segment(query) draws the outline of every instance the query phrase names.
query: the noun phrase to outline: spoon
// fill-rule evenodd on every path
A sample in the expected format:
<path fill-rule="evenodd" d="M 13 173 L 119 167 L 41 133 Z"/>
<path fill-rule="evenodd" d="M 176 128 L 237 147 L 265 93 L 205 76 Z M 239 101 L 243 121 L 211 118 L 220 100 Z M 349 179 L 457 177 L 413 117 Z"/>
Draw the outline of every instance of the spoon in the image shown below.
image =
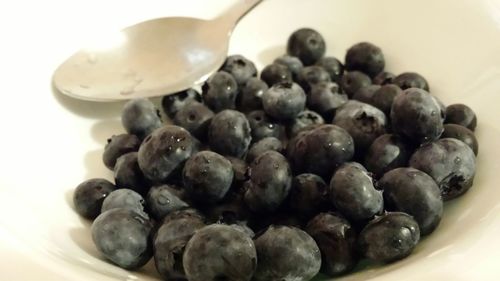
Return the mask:
<path fill-rule="evenodd" d="M 206 20 L 183 17 L 172 17 L 149 20 L 126 28 L 118 33 L 107 36 L 107 41 L 112 41 L 116 45 L 103 48 L 86 48 L 79 51 L 70 57 L 58 67 L 53 76 L 54 85 L 61 93 L 79 99 L 95 101 L 113 101 L 144 97 L 151 97 L 169 94 L 184 90 L 202 82 L 219 69 L 227 55 L 230 36 L 238 21 L 249 11 L 263 0 L 240 0 L 226 12 L 213 20 Z"/>

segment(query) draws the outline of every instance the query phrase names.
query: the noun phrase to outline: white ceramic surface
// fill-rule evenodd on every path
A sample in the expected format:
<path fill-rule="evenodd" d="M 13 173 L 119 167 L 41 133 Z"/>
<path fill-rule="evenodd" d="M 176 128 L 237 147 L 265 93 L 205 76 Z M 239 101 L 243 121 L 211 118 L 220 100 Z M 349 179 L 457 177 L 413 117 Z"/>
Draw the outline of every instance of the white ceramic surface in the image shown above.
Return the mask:
<path fill-rule="evenodd" d="M 5 1 L 0 4 L 0 70 L 2 98 L 0 114 L 1 133 L 0 144 L 0 280 L 155 280 L 150 263 L 142 272 L 128 272 L 104 262 L 91 243 L 88 222 L 81 220 L 71 209 L 72 190 L 79 182 L 92 177 L 113 177 L 100 160 L 106 138 L 122 131 L 118 117 L 122 104 L 99 104 L 78 101 L 53 93 L 51 86 L 51 74 L 57 65 L 99 31 L 120 28 L 148 18 L 178 15 L 211 18 L 231 4 L 232 0 L 146 1 L 51 0 L 43 1 L 25 1 Z M 309 26 L 321 31 L 327 41 L 329 54 L 342 58 L 350 45 L 363 40 L 374 42 L 384 50 L 388 71 L 418 71 L 428 79 L 433 93 L 447 104 L 461 102 L 469 105 L 478 113 L 479 122 L 476 133 L 480 143 L 477 174 L 474 186 L 465 196 L 447 204 L 444 218 L 439 228 L 421 243 L 408 259 L 380 268 L 372 268 L 346 276 L 343 280 L 500 280 L 500 190 L 498 186 L 500 127 L 498 108 L 500 101 L 500 0 L 423 0 L 419 1 L 399 0 L 267 0 L 241 21 L 235 32 L 230 47 L 231 53 L 242 53 L 262 66 L 284 52 L 284 45 L 289 34 L 298 27 Z"/>

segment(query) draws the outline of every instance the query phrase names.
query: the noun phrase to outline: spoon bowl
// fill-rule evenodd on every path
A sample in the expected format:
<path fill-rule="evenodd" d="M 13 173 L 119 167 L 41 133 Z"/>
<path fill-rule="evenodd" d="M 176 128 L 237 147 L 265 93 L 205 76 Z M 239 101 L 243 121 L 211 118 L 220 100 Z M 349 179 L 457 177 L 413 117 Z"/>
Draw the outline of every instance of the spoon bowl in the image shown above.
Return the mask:
<path fill-rule="evenodd" d="M 60 65 L 54 74 L 53 80 L 56 88 L 62 93 L 75 98 L 96 101 L 113 101 L 144 97 L 151 97 L 174 93 L 186 89 L 202 82 L 210 75 L 219 69 L 227 55 L 230 36 L 238 20 L 262 0 L 245 0 L 238 3 L 221 16 L 211 20 L 182 17 L 174 17 L 154 19 L 131 26 L 119 32 L 105 37 L 110 44 L 96 47 L 87 47 L 77 52 Z"/>

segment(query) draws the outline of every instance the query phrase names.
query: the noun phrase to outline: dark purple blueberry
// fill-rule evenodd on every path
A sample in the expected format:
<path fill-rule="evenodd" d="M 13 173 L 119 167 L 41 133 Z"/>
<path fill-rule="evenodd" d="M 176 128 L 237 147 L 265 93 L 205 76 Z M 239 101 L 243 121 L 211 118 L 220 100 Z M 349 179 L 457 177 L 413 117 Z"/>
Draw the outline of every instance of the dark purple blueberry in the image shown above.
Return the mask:
<path fill-rule="evenodd" d="M 320 125 L 325 123 L 325 122 L 322 116 L 318 113 L 314 111 L 308 110 L 306 109 L 298 114 L 296 118 L 289 124 L 287 128 L 289 137 L 290 136 L 295 136 L 298 132 L 302 130 L 306 127 L 313 125 Z"/>
<path fill-rule="evenodd" d="M 201 140 L 205 140 L 207 133 L 208 125 L 214 115 L 213 111 L 203 104 L 196 101 L 192 101 L 178 111 L 175 115 L 173 120 L 174 124 L 180 126 L 184 128 L 197 138 Z"/>
<path fill-rule="evenodd" d="M 167 280 L 187 280 L 185 274 L 183 266 L 183 255 L 186 245 L 196 231 L 204 227 L 205 225 L 202 219 L 195 216 L 184 217 L 164 222 L 159 228 L 154 237 L 154 259 L 156 268 L 161 277 Z"/>
<path fill-rule="evenodd" d="M 234 176 L 233 180 L 233 184 L 237 184 L 237 185 L 242 183 L 248 179 L 247 174 L 247 172 L 248 166 L 246 161 L 240 158 L 226 156 L 226 159 L 230 161 L 232 165 Z"/>
<path fill-rule="evenodd" d="M 111 192 L 105 199 L 102 204 L 101 213 L 103 213 L 109 210 L 117 208 L 123 208 L 132 210 L 143 216 L 145 218 L 149 218 L 148 214 L 145 211 L 145 201 L 143 197 L 138 193 L 130 189 L 126 189 L 122 188 L 123 189 L 118 189 Z"/>
<path fill-rule="evenodd" d="M 358 243 L 360 250 L 364 256 L 372 260 L 380 262 L 391 262 L 402 259 L 410 255 L 420 239 L 420 231 L 417 222 L 410 216 L 404 213 L 393 212 L 395 213 L 388 213 L 373 220 L 362 230 L 358 237 Z"/>
<path fill-rule="evenodd" d="M 444 113 L 438 100 L 426 91 L 418 88 L 411 88 L 406 90 L 395 98 L 391 108 L 391 117 L 392 129 L 394 132 L 403 136 L 418 144 L 435 140 L 439 138 L 443 130 Z"/>
<path fill-rule="evenodd" d="M 202 89 L 203 92 L 202 95 L 203 100 L 206 105 L 215 112 L 221 111 L 225 109 L 235 109 L 235 102 L 238 92 L 238 86 L 236 81 L 232 75 L 224 71 L 219 71 L 214 74 L 203 84 Z"/>
<path fill-rule="evenodd" d="M 186 90 L 171 94 L 163 96 L 161 103 L 163 110 L 167 116 L 174 119 L 175 114 L 181 109 L 188 103 L 192 101 L 196 101 L 201 102 L 202 99 L 200 93 L 196 90 L 191 88 Z"/>
<path fill-rule="evenodd" d="M 426 235 L 431 233 L 439 225 L 443 212 L 443 202 L 441 198 L 440 190 L 433 178 L 421 171 L 413 168 L 398 168 L 388 172 L 382 177 L 378 183 L 379 188 L 383 189 L 384 201 L 386 205 L 386 210 L 393 211 L 398 211 L 406 213 L 412 216 L 418 223 L 421 235 Z"/>
<path fill-rule="evenodd" d="M 153 227 L 151 222 L 138 213 L 130 209 L 116 208 L 103 213 L 93 222 L 91 230 L 92 234 L 92 238 L 98 250 L 104 257 L 120 267 L 127 269 L 136 269 L 146 264 L 152 256 L 152 244 L 150 238 L 150 234 Z"/>
<path fill-rule="evenodd" d="M 309 218 L 319 212 L 325 207 L 327 200 L 327 185 L 322 178 L 314 174 L 304 173 L 305 174 L 300 174 L 294 177 L 292 181 L 292 186 L 290 192 L 290 199 L 289 204 L 291 209 L 295 211 L 301 217 Z"/>
<path fill-rule="evenodd" d="M 252 211 L 260 213 L 272 212 L 278 209 L 288 195 L 291 186 L 292 178 L 292 173 L 288 162 L 286 158 L 278 152 L 272 150 L 263 153 L 252 162 L 249 168 L 249 173 L 250 179 L 245 184 L 247 188 L 244 197 L 245 202 Z"/>
<path fill-rule="evenodd" d="M 397 86 L 392 84 L 384 85 L 374 92 L 370 102 L 367 102 L 376 107 L 385 113 L 387 117 L 390 117 L 391 108 L 394 100 L 399 95 L 403 94 L 403 91 Z"/>
<path fill-rule="evenodd" d="M 332 120 L 336 110 L 338 108 L 348 101 L 347 95 L 341 93 L 338 84 L 331 82 L 320 82 L 312 87 L 307 99 L 307 105 L 310 109 L 315 111 L 321 114 L 325 120 L 330 121 Z"/>
<path fill-rule="evenodd" d="M 475 157 L 474 153 L 470 147 L 462 141 L 452 138 L 444 138 L 424 145 L 417 149 L 410 159 L 410 166 L 426 173 L 432 177 L 437 183 L 441 191 L 443 200 L 451 200 L 465 193 L 473 184 L 476 168 Z"/>
<path fill-rule="evenodd" d="M 162 223 L 165 224 L 171 221 L 172 221 L 184 218 L 194 219 L 198 219 L 204 222 L 206 221 L 206 219 L 204 215 L 200 213 L 197 209 L 191 208 L 184 208 L 186 209 L 181 209 L 170 213 L 166 216 L 164 218 Z"/>
<path fill-rule="evenodd" d="M 175 171 L 181 168 L 185 161 L 197 150 L 197 146 L 195 140 L 188 131 L 180 127 L 172 125 L 167 125 L 156 130 L 144 140 L 139 149 L 138 156 L 138 163 L 145 176 L 150 180 L 156 183 L 165 182 L 170 175 Z"/>
<path fill-rule="evenodd" d="M 375 139 L 367 151 L 364 161 L 366 169 L 372 173 L 375 178 L 380 178 L 385 173 L 395 168 L 407 166 L 410 157 L 413 151 L 411 147 L 399 136 L 391 134 L 384 134 Z"/>
<path fill-rule="evenodd" d="M 366 74 L 371 77 L 374 77 L 378 74 L 384 70 L 385 65 L 385 61 L 384 56 L 380 48 L 371 43 L 366 42 L 362 42 L 354 45 L 348 49 L 345 58 L 345 66 L 346 70 L 351 71 L 357 70 L 362 72 Z"/>
<path fill-rule="evenodd" d="M 111 170 L 113 170 L 117 159 L 121 156 L 127 153 L 131 152 L 138 151 L 141 142 L 137 136 L 130 134 L 122 134 L 118 135 L 114 135 L 107 140 L 107 144 L 105 146 L 103 155 L 102 159 L 105 166 Z"/>
<path fill-rule="evenodd" d="M 298 57 L 302 62 L 306 66 L 312 65 L 318 61 L 325 54 L 326 48 L 326 44 L 321 34 L 314 30 L 310 28 L 301 28 L 292 33 L 288 40 L 287 45 L 287 54 L 293 56 Z"/>
<path fill-rule="evenodd" d="M 345 129 L 352 137 L 354 141 L 357 155 L 366 150 L 378 136 L 386 133 L 387 120 L 385 114 L 378 109 L 368 104 L 360 102 L 354 100 L 350 100 L 344 104 L 344 105 L 337 109 L 335 116 L 332 123 Z"/>
<path fill-rule="evenodd" d="M 332 178 L 330 183 L 328 192 L 330 196 L 330 202 L 345 216 L 350 219 L 358 221 L 369 219 L 383 211 L 383 197 L 381 192 L 375 189 L 372 178 L 365 168 L 359 164 L 354 162 L 350 162 L 343 165 L 337 169 Z"/>
<path fill-rule="evenodd" d="M 136 135 L 138 138 L 143 139 L 150 134 L 156 129 L 162 127 L 162 122 L 161 117 L 159 111 L 153 103 L 147 99 L 143 98 L 139 98 L 130 100 L 125 104 L 121 114 L 121 118 L 122 124 L 126 131 L 130 134 Z"/>
<path fill-rule="evenodd" d="M 115 183 L 118 188 L 126 188 L 131 189 L 141 194 L 145 195 L 148 191 L 150 187 L 150 183 L 148 182 L 139 166 L 138 161 L 138 152 L 130 152 L 119 157 L 114 168 L 114 173 Z"/>
<path fill-rule="evenodd" d="M 236 101 L 237 107 L 240 111 L 244 112 L 248 112 L 254 110 L 258 110 L 262 109 L 262 96 L 265 91 L 267 91 L 268 87 L 266 83 L 258 78 L 252 76 L 246 83 L 241 86 L 239 94 Z"/>
<path fill-rule="evenodd" d="M 299 73 L 297 79 L 297 83 L 303 88 L 306 93 L 309 93 L 312 87 L 317 84 L 321 82 L 330 82 L 331 80 L 329 73 L 321 66 L 314 65 L 315 66 L 304 67 Z"/>
<path fill-rule="evenodd" d="M 255 159 L 263 153 L 270 150 L 276 151 L 281 153 L 283 149 L 284 149 L 283 144 L 280 140 L 274 137 L 266 137 L 253 144 L 252 145 L 249 150 L 247 154 L 246 159 L 248 163 L 252 163 L 254 159 Z"/>
<path fill-rule="evenodd" d="M 288 156 L 293 167 L 296 173 L 311 173 L 316 174 L 326 179 L 330 177 L 335 169 L 343 163 L 352 159 L 354 152 L 354 143 L 352 138 L 347 131 L 338 126 L 325 124 L 311 130 L 298 134 L 295 139 L 290 142 L 288 148 Z"/>
<path fill-rule="evenodd" d="M 331 80 L 332 81 L 336 81 L 334 82 L 339 83 L 343 74 L 344 70 L 344 67 L 340 61 L 334 57 L 323 57 L 315 64 L 322 67 L 329 73 Z"/>
<path fill-rule="evenodd" d="M 305 232 L 298 228 L 285 226 L 270 226 L 268 229 L 255 239 L 255 246 L 257 251 L 258 263 L 256 272 L 253 280 L 258 281 L 283 280 L 289 281 L 293 280 L 302 281 L 311 280 L 319 272 L 321 265 L 321 255 L 318 247 L 315 241 Z"/>
<path fill-rule="evenodd" d="M 473 151 L 476 156 L 477 156 L 478 152 L 478 143 L 476 138 L 473 132 L 467 128 L 463 126 L 455 124 L 445 124 L 443 133 L 440 138 L 454 138 L 459 140 L 463 142 L 469 146 Z"/>
<path fill-rule="evenodd" d="M 213 117 L 208 130 L 208 141 L 212 150 L 220 154 L 242 158 L 247 151 L 252 139 L 250 125 L 247 119 L 243 113 L 233 110 L 225 110 L 218 113 Z"/>
<path fill-rule="evenodd" d="M 274 137 L 282 140 L 285 136 L 285 127 L 281 124 L 267 115 L 263 110 L 256 110 L 246 114 L 251 128 L 252 141 L 255 142 L 267 137 Z"/>
<path fill-rule="evenodd" d="M 340 82 L 341 89 L 342 89 L 344 93 L 351 97 L 360 89 L 367 86 L 372 85 L 370 77 L 363 73 L 358 71 L 350 71 L 352 72 L 348 72 L 344 73 Z"/>
<path fill-rule="evenodd" d="M 180 196 L 181 190 L 176 189 L 169 185 L 158 185 L 160 186 L 155 186 L 150 189 L 146 197 L 146 201 L 149 213 L 158 221 L 160 221 L 167 215 L 172 212 L 189 207 L 188 203 L 182 200 L 182 196 Z"/>
<path fill-rule="evenodd" d="M 244 201 L 244 188 L 240 187 L 233 186 L 228 192 L 225 197 L 222 201 L 215 205 L 207 206 L 203 206 L 203 211 L 206 215 L 209 221 L 213 223 L 236 224 L 241 224 L 246 221 L 250 218 L 250 211 L 246 205 Z"/>
<path fill-rule="evenodd" d="M 372 81 L 374 83 L 372 84 L 381 85 L 392 84 L 392 82 L 395 77 L 395 76 L 393 73 L 385 71 L 382 71 L 374 77 Z"/>
<path fill-rule="evenodd" d="M 276 84 L 288 82 L 292 82 L 292 74 L 288 67 L 282 64 L 273 63 L 271 64 L 266 66 L 261 72 L 260 78 L 270 87 Z"/>
<path fill-rule="evenodd" d="M 418 88 L 422 89 L 426 91 L 429 91 L 429 86 L 427 81 L 424 77 L 417 73 L 411 72 L 406 72 L 401 74 L 400 74 L 393 79 L 392 83 L 398 86 L 403 90 L 405 90 L 409 88 Z"/>
<path fill-rule="evenodd" d="M 316 216 L 307 224 L 306 231 L 316 242 L 321 252 L 322 258 L 322 272 L 328 275 L 334 276 L 342 274 L 352 270 L 357 263 L 358 259 L 356 251 L 356 243 L 357 235 L 355 231 L 347 220 L 340 216 L 332 213 L 321 213 Z"/>
<path fill-rule="evenodd" d="M 381 88 L 381 86 L 377 85 L 368 85 L 370 86 L 363 87 L 357 90 L 355 94 L 352 97 L 352 99 L 362 102 L 366 103 L 371 104 L 371 102 L 375 92 Z"/>
<path fill-rule="evenodd" d="M 196 231 L 187 244 L 183 256 L 183 265 L 187 279 L 191 281 L 226 280 L 251 281 L 257 266 L 257 255 L 255 246 L 251 238 L 243 232 L 231 226 L 219 224 L 212 224 Z"/>
<path fill-rule="evenodd" d="M 185 164 L 183 171 L 183 177 L 184 187 L 190 196 L 190 198 L 202 204 L 212 204 L 222 200 L 231 186 L 234 174 L 231 162 L 222 156 L 212 151 L 201 151 L 190 157 Z"/>
<path fill-rule="evenodd" d="M 292 74 L 294 81 L 297 77 L 301 69 L 304 67 L 302 63 L 299 58 L 293 56 L 287 55 L 282 55 L 274 60 L 275 65 L 276 64 L 281 64 L 287 67 Z"/>
<path fill-rule="evenodd" d="M 477 117 L 473 110 L 469 107 L 463 104 L 451 104 L 446 109 L 446 113 L 445 124 L 456 124 L 461 125 L 473 131 L 475 130 L 477 122 Z"/>
<path fill-rule="evenodd" d="M 264 111 L 270 116 L 278 120 L 292 120 L 305 108 L 306 96 L 302 88 L 297 83 L 284 83 L 276 84 L 263 93 L 262 99 Z"/>
<path fill-rule="evenodd" d="M 77 186 L 73 194 L 73 203 L 76 211 L 80 215 L 88 219 L 94 219 L 100 214 L 103 201 L 110 193 L 116 189 L 116 188 L 112 183 L 105 179 L 99 178 L 93 178 L 95 179 L 90 179 L 83 182 Z"/>
<path fill-rule="evenodd" d="M 257 74 L 257 70 L 253 62 L 241 55 L 232 55 L 227 57 L 221 69 L 222 70 L 232 75 L 237 83 L 240 85 L 245 84 L 251 77 L 255 77 Z"/>

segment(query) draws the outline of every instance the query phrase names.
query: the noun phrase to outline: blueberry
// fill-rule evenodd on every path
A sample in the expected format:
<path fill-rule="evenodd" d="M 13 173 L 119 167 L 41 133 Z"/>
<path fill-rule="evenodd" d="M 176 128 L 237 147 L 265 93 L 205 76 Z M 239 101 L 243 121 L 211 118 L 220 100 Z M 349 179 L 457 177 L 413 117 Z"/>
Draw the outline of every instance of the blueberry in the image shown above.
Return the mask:
<path fill-rule="evenodd" d="M 192 199 L 198 202 L 206 204 L 212 204 L 222 200 L 229 189 L 233 180 L 234 175 L 231 162 L 215 152 L 209 151 L 202 151 L 195 154 L 188 159 L 184 166 L 183 175 L 184 187 Z"/>
<path fill-rule="evenodd" d="M 255 239 L 255 245 L 257 252 L 258 262 L 257 269 L 254 276 L 254 281 L 268 281 L 272 280 L 289 281 L 305 281 L 310 280 L 319 272 L 321 264 L 321 255 L 318 247 L 314 240 L 305 232 L 295 227 L 281 226 L 270 226 L 267 230 Z"/>
<path fill-rule="evenodd" d="M 162 127 L 162 122 L 161 117 L 158 110 L 152 102 L 147 99 L 141 98 L 129 100 L 124 106 L 121 116 L 122 125 L 129 134 L 133 134 L 142 139 L 146 137 L 156 129 Z"/>
<path fill-rule="evenodd" d="M 417 149 L 410 159 L 410 166 L 426 173 L 432 177 L 437 183 L 440 188 L 443 200 L 449 200 L 457 197 L 463 194 L 472 186 L 474 178 L 476 165 L 475 164 L 475 157 L 471 148 L 463 142 L 453 138 L 445 138 L 427 144 Z"/>
<path fill-rule="evenodd" d="M 260 77 L 269 87 L 279 83 L 292 82 L 292 74 L 288 67 L 282 64 L 272 63 L 274 64 L 267 65 L 262 71 Z"/>
<path fill-rule="evenodd" d="M 240 187 L 236 187 L 229 190 L 222 202 L 220 202 L 217 204 L 208 206 L 204 206 L 203 211 L 206 216 L 208 220 L 214 223 L 235 224 L 242 224 L 250 218 L 250 211 L 244 202 L 244 189 Z"/>
<path fill-rule="evenodd" d="M 370 77 L 363 73 L 358 71 L 352 71 L 350 72 L 344 73 L 340 82 L 341 88 L 345 94 L 346 94 L 350 97 L 351 97 L 361 88 L 368 86 L 372 84 L 371 81 Z"/>
<path fill-rule="evenodd" d="M 385 71 L 382 71 L 373 78 L 373 84 L 380 85 L 392 84 L 392 82 L 395 77 L 395 76 L 393 73 Z"/>
<path fill-rule="evenodd" d="M 180 191 L 177 190 L 171 186 L 167 185 L 158 185 L 160 186 L 155 186 L 150 189 L 146 197 L 146 201 L 148 208 L 149 212 L 157 221 L 161 221 L 165 216 L 172 212 L 189 207 L 188 203 L 182 200 L 179 195 Z"/>
<path fill-rule="evenodd" d="M 141 215 L 145 218 L 149 217 L 145 210 L 145 201 L 142 196 L 138 193 L 130 189 L 118 189 L 108 194 L 108 195 L 103 202 L 101 210 L 101 214 L 109 210 L 117 208 L 123 208 L 132 210 Z"/>
<path fill-rule="evenodd" d="M 309 110 L 305 110 L 301 112 L 297 115 L 297 116 L 288 126 L 288 132 L 289 136 L 293 136 L 306 127 L 313 125 L 320 125 L 325 123 L 324 119 L 323 118 L 319 113 Z"/>
<path fill-rule="evenodd" d="M 375 178 L 380 178 L 385 173 L 395 168 L 407 166 L 410 157 L 413 151 L 411 147 L 399 136 L 391 134 L 384 134 L 375 139 L 367 151 L 364 164 L 368 171 L 372 172 Z"/>
<path fill-rule="evenodd" d="M 243 112 L 248 112 L 254 110 L 258 110 L 262 109 L 262 96 L 265 91 L 267 91 L 268 87 L 266 83 L 258 78 L 252 76 L 245 84 L 241 86 L 241 90 L 238 96 L 236 101 L 238 109 Z"/>
<path fill-rule="evenodd" d="M 252 139 L 250 126 L 248 121 L 244 114 L 233 110 L 225 110 L 220 112 L 213 117 L 208 130 L 208 141 L 212 150 L 223 155 L 226 155 L 241 158 L 246 152 Z"/>
<path fill-rule="evenodd" d="M 212 224 L 201 229 L 196 232 L 189 241 L 186 246 L 183 257 L 183 265 L 188 280 L 192 281 L 223 280 L 251 281 L 257 266 L 257 256 L 255 246 L 251 238 L 245 233 L 230 226 L 219 224 Z"/>
<path fill-rule="evenodd" d="M 371 104 L 371 102 L 375 92 L 381 88 L 381 86 L 377 85 L 368 85 L 370 86 L 363 87 L 357 90 L 353 96 L 352 95 L 352 99 L 362 102 L 366 103 Z"/>
<path fill-rule="evenodd" d="M 454 138 L 460 140 L 469 146 L 473 151 L 476 156 L 477 156 L 478 152 L 478 143 L 476 138 L 473 132 L 467 128 L 463 126 L 455 124 L 445 124 L 443 133 L 440 138 Z"/>
<path fill-rule="evenodd" d="M 290 208 L 295 211 L 298 215 L 309 218 L 320 211 L 325 207 L 327 200 L 327 186 L 324 180 L 320 177 L 316 175 L 307 173 L 297 175 L 293 179 L 290 194 Z"/>
<path fill-rule="evenodd" d="M 405 136 L 418 144 L 431 141 L 439 138 L 443 130 L 444 113 L 437 99 L 424 90 L 416 88 L 411 88 L 406 90 L 395 98 L 391 108 L 391 116 L 392 128 L 395 133 Z"/>
<path fill-rule="evenodd" d="M 239 85 L 245 84 L 251 77 L 255 77 L 257 74 L 257 70 L 253 62 L 241 55 L 232 55 L 227 57 L 221 69 L 226 72 L 231 74 Z"/>
<path fill-rule="evenodd" d="M 138 151 L 141 142 L 137 136 L 130 134 L 121 134 L 119 135 L 114 135 L 107 140 L 107 144 L 105 146 L 103 155 L 102 159 L 105 166 L 111 170 L 113 170 L 117 160 L 120 156 L 130 152 Z"/>
<path fill-rule="evenodd" d="M 184 272 L 183 263 L 183 255 L 186 245 L 196 231 L 204 227 L 205 226 L 204 221 L 197 217 L 183 217 L 165 222 L 160 226 L 154 237 L 154 259 L 156 268 L 161 276 L 166 280 L 187 280 Z"/>
<path fill-rule="evenodd" d="M 250 112 L 247 116 L 251 129 L 252 141 L 255 142 L 267 137 L 274 137 L 280 139 L 284 138 L 285 132 L 285 127 L 270 117 L 262 110 L 258 110 Z"/>
<path fill-rule="evenodd" d="M 293 56 L 298 57 L 302 62 L 306 66 L 312 65 L 318 61 L 325 54 L 326 48 L 326 44 L 321 34 L 314 30 L 310 28 L 301 28 L 292 33 L 288 40 L 287 45 L 287 54 Z"/>
<path fill-rule="evenodd" d="M 337 109 L 335 116 L 332 123 L 341 127 L 347 131 L 352 137 L 354 141 L 356 150 L 358 154 L 366 150 L 376 138 L 386 132 L 387 121 L 384 113 L 378 109 L 368 104 L 352 100 L 350 100 L 344 104 L 344 105 Z"/>
<path fill-rule="evenodd" d="M 235 109 L 235 102 L 238 92 L 238 86 L 236 81 L 231 74 L 224 71 L 219 71 L 214 74 L 203 84 L 202 89 L 203 92 L 202 95 L 203 100 L 206 105 L 215 112 L 221 111 L 225 109 Z"/>
<path fill-rule="evenodd" d="M 411 253 L 420 239 L 420 231 L 417 222 L 410 216 L 404 213 L 388 213 L 373 220 L 362 230 L 358 237 L 358 243 L 362 253 L 368 258 L 380 262 L 391 262 L 405 258 Z"/>
<path fill-rule="evenodd" d="M 270 116 L 279 120 L 292 120 L 305 108 L 306 96 L 302 88 L 297 83 L 282 83 L 274 85 L 263 94 L 262 98 L 264 111 Z"/>
<path fill-rule="evenodd" d="M 170 125 L 165 126 L 156 130 L 144 140 L 139 149 L 138 156 L 138 162 L 141 169 L 146 177 L 154 182 L 165 182 L 171 174 L 177 170 L 182 168 L 183 163 L 196 151 L 197 145 L 194 139 L 189 132 L 181 127 Z"/>
<path fill-rule="evenodd" d="M 422 89 L 426 91 L 429 91 L 429 86 L 427 81 L 424 77 L 417 73 L 411 72 L 407 72 L 400 74 L 393 79 L 392 83 L 398 86 L 403 90 L 410 88 L 418 88 Z"/>
<path fill-rule="evenodd" d="M 77 186 L 73 194 L 73 203 L 76 211 L 80 215 L 88 219 L 95 219 L 100 213 L 102 204 L 104 200 L 111 192 L 115 190 L 115 187 L 112 183 L 105 179 L 97 178 L 93 178 L 95 179 L 90 179 L 83 182 Z"/>
<path fill-rule="evenodd" d="M 315 66 L 311 66 L 305 67 L 299 72 L 297 79 L 297 83 L 303 88 L 306 93 L 309 93 L 312 87 L 317 84 L 321 82 L 330 82 L 331 80 L 329 73 L 321 66 L 313 65 Z"/>
<path fill-rule="evenodd" d="M 355 231 L 347 220 L 340 216 L 332 213 L 320 213 L 307 223 L 306 231 L 316 242 L 321 252 L 322 268 L 322 272 L 333 276 L 345 273 L 353 269 L 358 260 L 356 249 L 356 243 L 357 235 Z"/>
<path fill-rule="evenodd" d="M 213 111 L 203 104 L 196 101 L 192 101 L 178 111 L 173 119 L 173 123 L 184 128 L 197 138 L 201 140 L 206 139 L 208 125 L 214 115 Z"/>
<path fill-rule="evenodd" d="M 320 66 L 326 70 L 329 74 L 331 79 L 331 81 L 336 81 L 334 82 L 339 83 L 343 74 L 344 70 L 344 67 L 340 61 L 334 57 L 323 57 L 315 64 L 319 66 Z"/>
<path fill-rule="evenodd" d="M 440 190 L 435 181 L 430 176 L 423 172 L 413 168 L 398 168 L 388 172 L 382 177 L 378 183 L 379 187 L 383 190 L 384 200 L 387 209 L 391 211 L 398 211 L 406 213 L 412 216 L 418 223 L 421 235 L 425 235 L 430 233 L 439 225 L 443 212 L 443 202 L 441 198 Z"/>
<path fill-rule="evenodd" d="M 446 113 L 445 124 L 456 124 L 461 125 L 473 131 L 475 130 L 477 122 L 477 118 L 473 110 L 469 107 L 463 104 L 451 104 L 446 109 Z"/>
<path fill-rule="evenodd" d="M 129 209 L 117 208 L 105 212 L 98 216 L 91 226 L 92 238 L 98 250 L 109 260 L 119 266 L 126 269 L 136 269 L 146 264 L 152 255 L 152 244 L 149 238 L 152 227 L 151 222 L 138 213 Z"/>
<path fill-rule="evenodd" d="M 283 55 L 275 59 L 273 63 L 278 64 L 280 64 L 286 66 L 292 74 L 294 81 L 297 77 L 301 69 L 304 67 L 300 59 L 296 57 L 288 55 Z"/>
<path fill-rule="evenodd" d="M 300 173 L 311 173 L 316 174 L 324 178 L 329 178 L 334 170 L 343 163 L 350 160 L 353 156 L 354 152 L 354 143 L 352 138 L 347 131 L 336 125 L 321 125 L 316 128 L 297 135 L 296 140 L 292 140 L 289 145 L 288 151 L 288 155 L 295 172 Z"/>
<path fill-rule="evenodd" d="M 237 223 L 228 225 L 231 227 L 232 227 L 237 230 L 243 233 L 249 237 L 253 239 L 255 235 L 254 231 L 245 223 L 241 222 Z"/>
<path fill-rule="evenodd" d="M 191 208 L 184 208 L 186 209 L 182 209 L 175 211 L 174 211 L 165 216 L 162 223 L 167 224 L 168 222 L 180 219 L 198 219 L 204 222 L 206 221 L 206 219 L 204 215 L 200 213 L 197 209 Z"/>
<path fill-rule="evenodd" d="M 114 170 L 115 183 L 118 188 L 126 188 L 131 189 L 135 191 L 144 195 L 148 192 L 150 185 L 148 181 L 145 177 L 139 166 L 138 161 L 138 152 L 130 152 L 119 157 L 116 163 Z"/>
<path fill-rule="evenodd" d="M 391 108 L 395 98 L 404 92 L 397 86 L 392 84 L 388 84 L 384 85 L 374 92 L 371 101 L 367 102 L 376 107 L 385 113 L 387 117 L 390 117 Z"/>
<path fill-rule="evenodd" d="M 351 71 L 357 70 L 362 72 L 366 74 L 371 77 L 374 77 L 378 74 L 384 70 L 385 65 L 385 61 L 384 56 L 380 48 L 371 43 L 366 42 L 362 42 L 354 45 L 348 49 L 345 58 L 345 66 L 346 70 Z"/>
<path fill-rule="evenodd" d="M 320 82 L 312 87 L 307 100 L 307 106 L 312 110 L 314 110 L 322 115 L 325 120 L 330 121 L 332 120 L 336 110 L 338 108 L 348 101 L 347 95 L 341 93 L 338 84 L 331 82 Z"/>
<path fill-rule="evenodd" d="M 284 148 L 282 142 L 278 139 L 274 137 L 266 137 L 253 144 L 250 148 L 247 154 L 246 158 L 247 162 L 251 163 L 255 159 L 263 153 L 267 151 L 271 150 L 279 152 L 282 152 L 283 148 Z"/>
<path fill-rule="evenodd" d="M 290 167 L 285 157 L 278 152 L 274 151 L 267 151 L 256 158 L 251 164 L 249 170 L 250 179 L 246 183 L 248 189 L 246 191 L 244 197 L 245 202 L 252 211 L 262 213 L 275 211 L 280 206 L 287 196 L 291 187 L 292 175 Z"/>
<path fill-rule="evenodd" d="M 248 166 L 246 161 L 242 159 L 234 157 L 226 156 L 226 159 L 230 161 L 232 165 L 234 175 L 233 180 L 233 184 L 240 184 L 247 180 L 247 172 Z"/>
<path fill-rule="evenodd" d="M 383 210 L 383 200 L 382 193 L 375 189 L 372 178 L 363 166 L 355 162 L 351 162 L 343 165 L 337 169 L 332 178 L 330 183 L 328 192 L 330 196 L 331 203 L 345 216 L 353 220 L 362 220 L 369 219 Z"/>
<path fill-rule="evenodd" d="M 174 119 L 175 114 L 181 109 L 185 107 L 185 105 L 192 101 L 196 101 L 201 102 L 201 97 L 200 93 L 196 90 L 191 88 L 186 90 L 171 94 L 163 96 L 161 103 L 163 110 L 167 116 Z"/>

